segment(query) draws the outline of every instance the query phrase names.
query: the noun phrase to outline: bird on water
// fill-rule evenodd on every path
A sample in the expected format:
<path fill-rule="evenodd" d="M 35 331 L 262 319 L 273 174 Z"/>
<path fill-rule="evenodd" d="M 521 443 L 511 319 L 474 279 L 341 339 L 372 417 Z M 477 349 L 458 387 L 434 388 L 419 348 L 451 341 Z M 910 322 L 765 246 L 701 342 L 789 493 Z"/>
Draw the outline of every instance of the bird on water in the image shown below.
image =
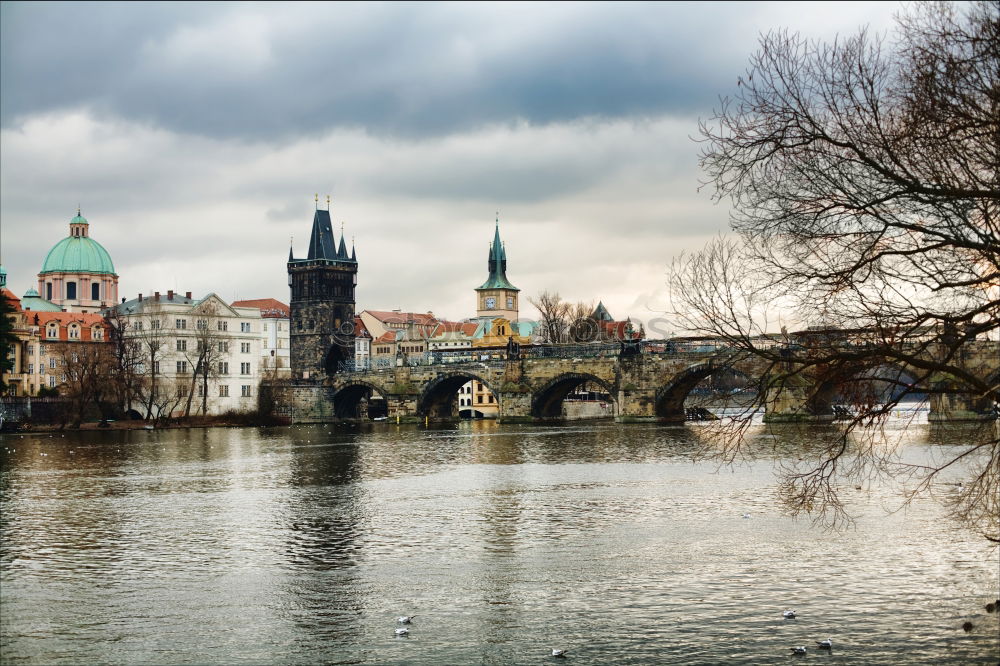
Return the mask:
<path fill-rule="evenodd" d="M 821 641 L 815 641 L 817 645 L 820 649 L 832 649 L 832 641 L 829 639 Z"/>
<path fill-rule="evenodd" d="M 416 615 L 405 615 L 397 617 L 397 622 L 401 624 L 409 624 Z"/>
<path fill-rule="evenodd" d="M 807 653 L 807 649 L 803 646 L 798 646 L 800 647 L 794 647 L 790 649 L 793 654 L 802 655 Z"/>
<path fill-rule="evenodd" d="M 784 619 L 794 619 L 796 616 L 795 612 L 791 610 L 784 610 L 783 615 Z"/>
<path fill-rule="evenodd" d="M 556 657 L 566 657 L 567 650 L 563 649 L 552 649 L 551 654 L 551 656 Z"/>

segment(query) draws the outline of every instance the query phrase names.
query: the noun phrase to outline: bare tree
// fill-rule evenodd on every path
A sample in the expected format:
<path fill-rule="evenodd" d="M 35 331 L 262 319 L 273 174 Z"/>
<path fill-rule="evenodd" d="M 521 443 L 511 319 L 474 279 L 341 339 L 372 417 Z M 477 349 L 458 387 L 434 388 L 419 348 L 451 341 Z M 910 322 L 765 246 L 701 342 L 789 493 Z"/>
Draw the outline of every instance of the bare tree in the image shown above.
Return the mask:
<path fill-rule="evenodd" d="M 69 415 L 72 427 L 78 428 L 85 417 L 89 407 L 94 407 L 98 412 L 102 412 L 102 403 L 111 391 L 111 378 L 114 368 L 114 357 L 111 347 L 106 343 L 63 343 L 59 347 L 60 366 L 65 377 L 60 392 L 69 400 L 70 408 Z"/>
<path fill-rule="evenodd" d="M 536 298 L 528 298 L 529 302 L 539 311 L 541 318 L 540 334 L 543 342 L 554 344 L 565 342 L 568 336 L 567 319 L 572 305 L 562 300 L 558 292 L 550 292 L 545 290 Z"/>
<path fill-rule="evenodd" d="M 112 308 L 104 316 L 108 327 L 112 349 L 113 363 L 109 380 L 110 397 L 118 412 L 123 413 L 131 409 L 134 404 L 143 403 L 143 350 L 140 341 L 129 334 L 129 320 L 116 309 Z"/>
<path fill-rule="evenodd" d="M 185 409 L 185 417 L 190 415 L 192 400 L 196 387 L 200 384 L 201 410 L 202 416 L 207 414 L 209 380 L 220 375 L 219 364 L 229 362 L 224 360 L 229 358 L 229 338 L 224 331 L 227 321 L 220 317 L 216 303 L 207 300 L 194 312 L 195 322 L 194 349 L 187 352 L 186 357 L 193 371 Z"/>
<path fill-rule="evenodd" d="M 124 330 L 126 335 L 136 341 L 140 358 L 139 367 L 142 377 L 139 384 L 146 419 L 155 418 L 156 414 L 154 410 L 157 406 L 157 398 L 161 393 L 159 385 L 161 381 L 160 362 L 166 355 L 168 342 L 166 314 L 160 306 L 149 303 L 144 308 L 141 315 L 127 318 L 127 324 Z"/>
<path fill-rule="evenodd" d="M 895 380 L 903 395 L 916 390 L 964 391 L 983 404 L 996 401 L 1000 385 L 966 363 L 970 346 L 997 339 L 1000 322 L 1000 12 L 995 2 L 967 4 L 919 4 L 900 17 L 894 43 L 874 38 L 865 31 L 831 43 L 813 42 L 783 31 L 767 34 L 732 96 L 723 98 L 715 115 L 701 123 L 703 168 L 718 200 L 731 201 L 734 236 L 718 239 L 703 251 L 676 261 L 670 278 L 675 314 L 686 330 L 726 340 L 733 352 L 764 360 L 771 369 L 764 387 L 772 392 L 814 384 L 818 376 L 837 378 L 842 387 L 880 363 L 908 367 L 916 381 Z M 901 466 L 885 449 L 863 444 L 862 432 L 881 423 L 894 405 L 854 395 L 855 416 L 841 435 L 815 451 L 812 468 L 792 471 L 785 479 L 785 497 L 796 510 L 832 510 L 834 517 L 844 517 L 836 486 L 842 478 L 880 472 L 917 475 L 923 489 L 958 458 L 927 468 Z M 994 429 L 960 454 L 973 479 L 955 506 L 958 514 L 991 540 L 1000 541 L 1000 445 Z M 746 451 L 746 430 L 737 428 L 729 442 L 728 455 Z M 799 335 L 767 336 L 777 325 L 813 331 Z"/>

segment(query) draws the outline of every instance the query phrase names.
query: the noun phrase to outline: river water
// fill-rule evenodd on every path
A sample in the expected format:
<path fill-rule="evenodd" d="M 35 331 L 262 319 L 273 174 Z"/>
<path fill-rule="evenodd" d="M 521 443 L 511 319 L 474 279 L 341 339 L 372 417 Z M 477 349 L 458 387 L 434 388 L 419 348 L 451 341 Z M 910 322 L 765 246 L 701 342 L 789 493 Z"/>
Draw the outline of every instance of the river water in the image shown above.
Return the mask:
<path fill-rule="evenodd" d="M 837 533 L 784 514 L 776 498 L 776 467 L 795 458 L 822 429 L 790 428 L 759 433 L 782 443 L 752 465 L 722 466 L 690 455 L 709 436 L 702 426 L 621 425 L 606 423 L 523 426 L 476 422 L 430 428 L 384 424 L 346 429 L 323 425 L 267 429 L 205 429 L 1 436 L 0 661 L 12 664 L 238 664 L 313 663 L 388 664 L 682 664 L 836 662 L 848 664 L 995 664 L 1000 656 L 997 614 L 987 615 L 984 605 L 998 596 L 998 553 L 949 520 L 937 498 L 923 498 L 901 511 L 899 488 L 881 480 L 862 490 L 846 489 L 854 526 Z M 962 429 L 909 424 L 903 455 L 914 461 L 935 460 L 968 442 Z M 396 615 L 415 614 L 408 637 L 396 637 Z M 833 639 L 833 651 L 815 649 L 814 640 Z M 550 657 L 553 647 L 569 650 L 566 661 Z M 797 645 L 810 646 L 804 658 L 790 655 Z M 784 609 L 795 609 L 797 619 L 783 620 Z M 936 495 L 954 492 L 942 481 Z"/>

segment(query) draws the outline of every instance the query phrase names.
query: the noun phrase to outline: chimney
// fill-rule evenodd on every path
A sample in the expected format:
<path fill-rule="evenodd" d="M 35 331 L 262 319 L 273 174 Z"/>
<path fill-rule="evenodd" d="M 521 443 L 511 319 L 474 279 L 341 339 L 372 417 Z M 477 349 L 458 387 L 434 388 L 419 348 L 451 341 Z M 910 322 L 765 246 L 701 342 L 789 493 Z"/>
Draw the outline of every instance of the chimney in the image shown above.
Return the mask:
<path fill-rule="evenodd" d="M 191 294 L 193 293 L 189 291 L 185 293 L 185 297 L 189 300 L 192 298 Z"/>
<path fill-rule="evenodd" d="M 139 293 L 138 296 L 138 301 L 141 302 L 143 301 L 143 297 L 142 293 Z"/>
<path fill-rule="evenodd" d="M 172 289 L 170 291 L 169 289 L 167 294 L 168 296 L 168 300 L 172 300 L 173 298 L 174 293 Z"/>
<path fill-rule="evenodd" d="M 155 293 L 154 291 L 154 301 L 159 302 L 160 298 L 160 292 L 156 291 Z"/>

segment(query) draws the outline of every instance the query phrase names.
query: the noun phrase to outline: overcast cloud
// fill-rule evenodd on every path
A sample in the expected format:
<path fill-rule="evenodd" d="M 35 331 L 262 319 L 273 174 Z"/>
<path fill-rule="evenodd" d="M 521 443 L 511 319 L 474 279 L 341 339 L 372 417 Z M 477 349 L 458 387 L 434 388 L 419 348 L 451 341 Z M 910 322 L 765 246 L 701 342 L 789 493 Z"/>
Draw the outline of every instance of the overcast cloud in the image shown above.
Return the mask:
<path fill-rule="evenodd" d="M 308 237 L 315 193 L 334 195 L 332 215 L 356 241 L 359 260 L 358 308 L 427 311 L 455 319 L 474 315 L 473 289 L 485 279 L 486 256 L 496 209 L 509 256 L 508 275 L 527 298 L 549 288 L 572 300 L 603 301 L 614 315 L 647 321 L 665 306 L 664 274 L 671 258 L 726 229 L 728 211 L 699 189 L 697 123 L 736 83 L 761 32 L 784 27 L 825 38 L 866 26 L 887 32 L 898 4 L 537 4 L 533 3 L 465 4 L 182 4 L 3 3 L 0 11 L 0 253 L 11 290 L 20 295 L 34 284 L 47 250 L 66 234 L 77 203 L 116 264 L 122 296 L 172 289 L 232 298 L 288 298 L 285 267 L 290 237 Z M 305 254 L 305 240 L 295 240 L 296 255 Z"/>

